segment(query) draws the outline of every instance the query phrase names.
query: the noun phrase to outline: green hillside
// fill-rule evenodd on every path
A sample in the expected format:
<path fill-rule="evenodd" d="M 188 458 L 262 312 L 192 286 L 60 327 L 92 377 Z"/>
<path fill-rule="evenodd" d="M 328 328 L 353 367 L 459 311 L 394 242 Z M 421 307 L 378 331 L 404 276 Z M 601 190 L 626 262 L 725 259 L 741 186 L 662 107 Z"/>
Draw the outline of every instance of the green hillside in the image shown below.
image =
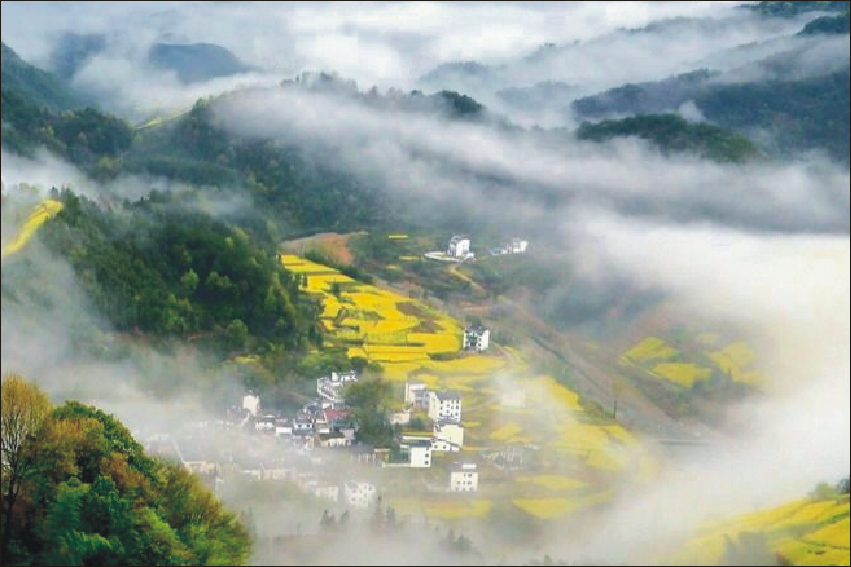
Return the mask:
<path fill-rule="evenodd" d="M 599 142 L 620 137 L 637 137 L 650 141 L 666 153 L 692 153 L 711 160 L 726 162 L 743 162 L 757 157 L 760 153 L 756 146 L 745 137 L 720 127 L 709 124 L 699 124 L 691 123 L 677 115 L 668 114 L 664 115 L 641 115 L 618 120 L 606 120 L 595 124 L 583 123 L 576 134 L 579 139 Z"/>
<path fill-rule="evenodd" d="M 80 108 L 86 105 L 82 97 L 73 92 L 70 87 L 55 76 L 28 63 L 20 58 L 15 51 L 3 43 L 0 47 L 0 84 L 4 91 L 11 90 L 19 93 L 31 104 L 54 111 L 62 111 Z"/>

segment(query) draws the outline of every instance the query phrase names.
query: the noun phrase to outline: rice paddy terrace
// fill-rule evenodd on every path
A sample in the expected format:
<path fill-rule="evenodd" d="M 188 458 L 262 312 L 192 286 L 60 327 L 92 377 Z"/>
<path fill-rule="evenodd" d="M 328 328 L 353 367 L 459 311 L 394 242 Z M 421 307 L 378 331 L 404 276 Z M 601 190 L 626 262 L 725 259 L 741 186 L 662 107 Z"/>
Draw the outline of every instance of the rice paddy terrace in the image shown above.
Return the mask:
<path fill-rule="evenodd" d="M 518 351 L 497 346 L 484 353 L 460 353 L 463 328 L 459 322 L 417 300 L 353 280 L 336 270 L 295 255 L 281 255 L 281 261 L 290 272 L 301 277 L 302 288 L 322 302 L 321 321 L 326 333 L 325 347 L 345 349 L 350 357 L 360 356 L 383 367 L 385 379 L 395 384 L 400 407 L 406 380 L 426 383 L 429 388 L 453 390 L 461 393 L 465 443 L 461 456 L 474 457 L 480 464 L 480 490 L 473 499 L 436 498 L 426 489 L 436 486 L 442 488 L 449 482 L 444 465 L 459 458 L 456 453 L 435 458 L 435 466 L 429 469 L 397 469 L 389 474 L 421 475 L 423 494 L 401 496 L 390 500 L 399 513 L 421 513 L 449 519 L 485 516 L 496 507 L 506 507 L 543 520 L 561 517 L 612 499 L 614 486 L 628 479 L 638 481 L 650 478 L 656 467 L 646 446 L 616 422 L 593 416 L 584 409 L 578 395 L 550 376 L 535 374 Z M 522 470 L 511 474 L 496 465 L 505 447 L 531 446 L 535 455 Z"/>

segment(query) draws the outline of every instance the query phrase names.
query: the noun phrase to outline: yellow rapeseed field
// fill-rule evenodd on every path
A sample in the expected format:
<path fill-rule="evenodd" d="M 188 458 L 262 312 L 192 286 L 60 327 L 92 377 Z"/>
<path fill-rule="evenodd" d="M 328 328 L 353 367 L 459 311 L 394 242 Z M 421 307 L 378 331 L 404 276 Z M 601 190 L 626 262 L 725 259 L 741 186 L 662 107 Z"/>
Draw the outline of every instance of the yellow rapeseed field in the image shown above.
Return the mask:
<path fill-rule="evenodd" d="M 652 373 L 665 379 L 683 386 L 690 387 L 696 382 L 706 380 L 711 377 L 711 370 L 707 368 L 703 368 L 691 363 L 660 363 L 653 366 Z"/>
<path fill-rule="evenodd" d="M 586 483 L 581 480 L 569 477 L 554 475 L 538 475 L 534 476 L 522 476 L 517 478 L 517 481 L 523 483 L 533 483 L 539 485 L 552 491 L 570 491 L 585 487 Z"/>
<path fill-rule="evenodd" d="M 748 383 L 753 383 L 761 381 L 761 373 L 751 370 L 746 370 L 745 367 L 751 365 L 755 359 L 755 354 L 746 343 L 740 341 L 729 344 L 721 350 L 706 352 L 707 356 L 713 360 L 723 372 L 729 375 L 733 381 Z"/>
<path fill-rule="evenodd" d="M 658 337 L 648 337 L 622 354 L 622 360 L 640 362 L 647 360 L 670 359 L 679 353 L 676 349 L 666 344 L 664 340 Z"/>
<path fill-rule="evenodd" d="M 479 518 L 487 514 L 491 509 L 493 505 L 491 501 L 480 499 L 475 500 L 445 501 L 439 502 L 427 501 L 422 503 L 424 511 L 430 516 L 446 519 Z"/>
<path fill-rule="evenodd" d="M 490 437 L 495 440 L 500 441 L 505 441 L 517 435 L 524 430 L 522 426 L 514 422 L 509 422 L 491 433 Z"/>
<path fill-rule="evenodd" d="M 563 497 L 541 498 L 517 498 L 512 501 L 516 506 L 528 514 L 544 520 L 566 515 L 608 500 L 612 497 L 610 492 L 604 492 L 586 496 L 571 498 Z"/>

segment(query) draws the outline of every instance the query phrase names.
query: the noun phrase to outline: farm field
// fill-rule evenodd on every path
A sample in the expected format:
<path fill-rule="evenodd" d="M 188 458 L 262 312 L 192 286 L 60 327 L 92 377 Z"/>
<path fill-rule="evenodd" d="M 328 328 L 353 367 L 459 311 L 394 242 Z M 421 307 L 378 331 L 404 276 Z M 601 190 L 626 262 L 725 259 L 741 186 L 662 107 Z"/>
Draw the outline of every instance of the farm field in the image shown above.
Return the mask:
<path fill-rule="evenodd" d="M 702 347 L 702 352 L 686 353 L 666 343 L 663 338 L 652 336 L 645 338 L 621 354 L 620 365 L 641 369 L 645 376 L 688 389 L 700 382 L 712 380 L 714 376 L 737 383 L 758 384 L 762 378 L 760 372 L 754 368 L 756 356 L 752 349 L 743 341 L 735 341 L 720 347 L 721 339 L 717 333 L 704 332 L 697 335 L 694 339 L 697 344 Z"/>
<path fill-rule="evenodd" d="M 451 498 L 438 504 L 410 496 L 400 502 L 400 507 L 447 519 L 486 515 L 498 502 L 537 519 L 555 519 L 610 500 L 612 486 L 625 478 L 643 479 L 651 475 L 655 464 L 646 448 L 630 433 L 614 421 L 591 417 L 584 409 L 577 394 L 550 376 L 531 373 L 527 362 L 518 351 L 493 345 L 486 353 L 461 353 L 463 324 L 420 301 L 348 278 L 333 269 L 287 253 L 280 260 L 289 271 L 304 276 L 302 288 L 322 302 L 322 319 L 327 347 L 345 349 L 349 357 L 359 356 L 382 366 L 385 379 L 393 384 L 401 401 L 406 380 L 422 382 L 432 389 L 457 391 L 461 394 L 465 444 L 460 457 L 476 459 L 480 466 L 480 490 L 475 501 L 451 506 Z M 496 467 L 492 455 L 510 445 L 528 447 L 541 456 L 522 473 L 508 474 Z M 503 405 L 503 393 L 524 402 Z M 433 474 L 438 466 L 438 458 L 429 473 L 407 470 L 406 474 Z M 448 483 L 448 473 L 437 482 L 441 485 Z M 445 455 L 445 463 L 456 460 L 455 455 Z"/>
<path fill-rule="evenodd" d="M 847 495 L 842 500 L 803 499 L 770 509 L 747 514 L 728 522 L 707 526 L 694 538 L 688 542 L 682 551 L 670 559 L 670 564 L 689 565 L 718 564 L 725 551 L 725 538 L 737 536 L 742 533 L 755 532 L 765 534 L 771 552 L 781 554 L 793 565 L 849 565 L 849 501 Z"/>

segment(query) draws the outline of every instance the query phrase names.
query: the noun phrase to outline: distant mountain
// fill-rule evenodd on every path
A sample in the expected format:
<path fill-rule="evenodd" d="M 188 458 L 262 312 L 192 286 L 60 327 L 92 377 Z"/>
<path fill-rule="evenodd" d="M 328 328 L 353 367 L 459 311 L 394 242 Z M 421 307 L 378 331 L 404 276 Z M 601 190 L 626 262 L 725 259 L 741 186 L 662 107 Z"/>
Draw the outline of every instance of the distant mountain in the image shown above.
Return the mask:
<path fill-rule="evenodd" d="M 575 97 L 579 89 L 563 82 L 544 81 L 528 87 L 513 87 L 500 90 L 496 93 L 499 98 L 512 106 L 523 107 L 536 106 L 541 107 L 550 104 L 555 100 L 569 100 Z"/>
<path fill-rule="evenodd" d="M 661 115 L 643 115 L 617 120 L 608 120 L 593 124 L 585 123 L 578 129 L 576 134 L 578 139 L 599 142 L 621 137 L 637 137 L 650 141 L 666 153 L 693 153 L 703 158 L 724 162 L 743 162 L 758 157 L 760 153 L 756 146 L 748 139 L 727 129 L 704 123 L 691 123 L 678 115 L 670 114 Z"/>
<path fill-rule="evenodd" d="M 58 40 L 51 53 L 51 68 L 58 76 L 66 80 L 71 80 L 90 58 L 106 50 L 108 39 L 105 34 L 82 34 L 66 32 Z"/>
<path fill-rule="evenodd" d="M 832 16 L 823 16 L 812 21 L 807 24 L 800 33 L 802 35 L 828 34 L 848 34 L 851 30 L 851 12 L 847 11 L 843 14 Z"/>
<path fill-rule="evenodd" d="M 156 68 L 165 71 L 174 71 L 182 82 L 188 84 L 252 71 L 254 68 L 241 62 L 233 53 L 221 46 L 209 43 L 179 43 L 159 42 L 153 44 L 144 56 L 146 62 Z M 108 36 L 104 34 L 82 34 L 67 32 L 59 39 L 52 53 L 52 67 L 59 76 L 68 79 L 72 78 L 91 58 L 110 49 L 114 45 L 120 45 L 120 38 Z"/>
<path fill-rule="evenodd" d="M 743 6 L 746 8 L 751 9 L 763 15 L 787 17 L 793 17 L 804 13 L 821 11 L 825 12 L 836 11 L 848 11 L 851 4 L 848 0 L 832 1 L 817 1 L 765 1 Z"/>
<path fill-rule="evenodd" d="M 187 83 L 193 83 L 252 71 L 254 68 L 245 64 L 227 49 L 216 44 L 204 43 L 186 44 L 156 43 L 151 48 L 148 54 L 148 61 L 158 69 L 175 71 L 182 82 Z"/>
<path fill-rule="evenodd" d="M 79 108 L 87 105 L 84 99 L 57 77 L 26 62 L 18 56 L 16 52 L 5 44 L 0 44 L 0 84 L 4 91 L 14 91 L 27 100 L 30 104 L 54 111 L 61 111 Z"/>
<path fill-rule="evenodd" d="M 772 80 L 756 82 L 722 83 L 715 80 L 716 75 L 708 72 L 698 72 L 657 82 L 624 86 L 575 101 L 571 107 L 580 118 L 600 118 L 610 115 L 616 116 L 671 112 L 690 100 L 709 122 L 732 129 L 753 139 L 770 152 L 783 155 L 814 149 L 823 149 L 840 162 L 849 163 L 849 146 L 851 91 L 849 87 L 849 68 L 846 64 L 844 69 L 823 75 L 795 80 Z"/>

